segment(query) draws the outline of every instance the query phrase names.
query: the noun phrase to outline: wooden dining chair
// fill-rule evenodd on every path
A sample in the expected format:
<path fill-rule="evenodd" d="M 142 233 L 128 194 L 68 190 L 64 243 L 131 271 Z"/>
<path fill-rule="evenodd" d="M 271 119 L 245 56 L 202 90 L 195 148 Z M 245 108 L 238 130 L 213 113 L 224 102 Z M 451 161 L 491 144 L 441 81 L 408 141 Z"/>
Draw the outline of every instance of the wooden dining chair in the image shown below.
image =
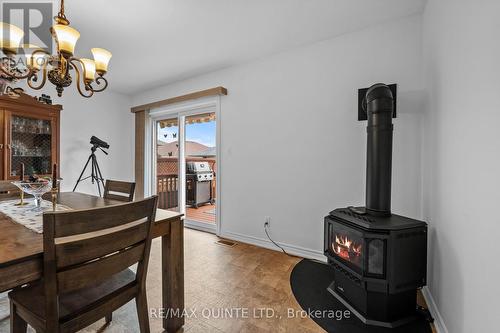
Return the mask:
<path fill-rule="evenodd" d="M 43 238 L 44 252 L 42 281 L 16 290 L 9 293 L 11 308 L 11 333 L 26 332 L 27 323 L 38 332 L 54 333 L 75 332 L 88 326 L 102 318 L 106 318 L 106 324 L 111 321 L 113 312 L 131 300 L 135 298 L 141 333 L 149 333 L 149 325 L 145 284 L 151 244 L 151 231 L 156 212 L 157 196 L 145 200 L 93 209 L 55 212 L 45 212 L 43 216 Z M 138 262 L 136 274 L 128 268 Z"/>
<path fill-rule="evenodd" d="M 129 202 L 133 201 L 134 194 L 135 190 L 135 182 L 127 182 L 111 180 L 106 180 L 104 192 L 104 198 L 106 198 L 120 201 Z"/>
<path fill-rule="evenodd" d="M 2 200 L 18 198 L 20 195 L 20 191 L 18 187 L 17 187 L 9 181 L 0 181 L 0 201 Z"/>

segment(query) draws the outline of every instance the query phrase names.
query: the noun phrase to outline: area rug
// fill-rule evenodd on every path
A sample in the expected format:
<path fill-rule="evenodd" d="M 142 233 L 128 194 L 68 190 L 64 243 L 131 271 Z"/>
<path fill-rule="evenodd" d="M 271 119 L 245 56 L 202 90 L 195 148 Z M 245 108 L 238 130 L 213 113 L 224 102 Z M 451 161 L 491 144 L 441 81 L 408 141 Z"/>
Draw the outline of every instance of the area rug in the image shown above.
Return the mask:
<path fill-rule="evenodd" d="M 291 274 L 290 280 L 292 291 L 297 301 L 305 312 L 314 313 L 314 311 L 320 310 L 322 314 L 332 314 L 332 310 L 340 310 L 337 314 L 343 313 L 347 308 L 328 292 L 327 288 L 334 279 L 333 274 L 333 270 L 329 265 L 311 260 L 304 259 L 295 266 Z M 355 315 L 351 313 L 349 318 L 338 315 L 335 316 L 331 315 L 310 316 L 316 323 L 328 332 L 339 333 L 431 333 L 432 331 L 428 322 L 422 317 L 412 322 L 394 329 L 366 325 L 358 319 Z"/>

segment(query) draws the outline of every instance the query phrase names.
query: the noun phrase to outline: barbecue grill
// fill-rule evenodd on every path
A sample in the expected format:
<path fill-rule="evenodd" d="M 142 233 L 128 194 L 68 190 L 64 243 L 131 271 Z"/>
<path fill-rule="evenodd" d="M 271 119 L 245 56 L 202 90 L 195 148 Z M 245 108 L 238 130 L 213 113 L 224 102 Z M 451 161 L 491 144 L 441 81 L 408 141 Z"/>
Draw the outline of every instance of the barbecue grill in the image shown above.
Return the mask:
<path fill-rule="evenodd" d="M 186 203 L 196 208 L 203 204 L 209 203 L 212 204 L 214 203 L 212 192 L 212 183 L 214 176 L 214 174 L 208 162 L 202 161 L 191 161 L 186 163 L 186 180 L 187 184 L 186 189 Z"/>

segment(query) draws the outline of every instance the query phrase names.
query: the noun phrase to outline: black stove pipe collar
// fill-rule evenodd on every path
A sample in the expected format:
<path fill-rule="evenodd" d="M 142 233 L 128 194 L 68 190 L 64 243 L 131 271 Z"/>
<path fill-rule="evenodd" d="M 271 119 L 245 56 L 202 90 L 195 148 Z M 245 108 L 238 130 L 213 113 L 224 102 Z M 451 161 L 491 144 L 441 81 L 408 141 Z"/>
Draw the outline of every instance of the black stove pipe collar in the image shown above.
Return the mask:
<path fill-rule="evenodd" d="M 391 187 L 392 165 L 392 151 L 393 129 L 392 118 L 394 106 L 394 102 L 392 93 L 388 86 L 382 83 L 378 83 L 370 87 L 366 93 L 367 113 L 368 122 L 367 131 L 367 162 L 366 185 L 366 208 L 369 214 L 381 216 L 391 216 Z"/>

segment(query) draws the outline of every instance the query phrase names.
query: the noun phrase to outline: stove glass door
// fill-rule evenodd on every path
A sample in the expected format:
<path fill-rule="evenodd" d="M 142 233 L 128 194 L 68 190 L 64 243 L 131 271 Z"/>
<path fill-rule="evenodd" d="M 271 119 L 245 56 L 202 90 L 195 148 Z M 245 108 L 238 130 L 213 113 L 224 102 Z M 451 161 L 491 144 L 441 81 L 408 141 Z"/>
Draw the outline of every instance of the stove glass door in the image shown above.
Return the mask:
<path fill-rule="evenodd" d="M 333 222 L 330 226 L 330 239 L 329 243 L 330 249 L 330 254 L 337 258 L 359 273 L 363 272 L 364 243 L 362 233 L 338 223 Z"/>

